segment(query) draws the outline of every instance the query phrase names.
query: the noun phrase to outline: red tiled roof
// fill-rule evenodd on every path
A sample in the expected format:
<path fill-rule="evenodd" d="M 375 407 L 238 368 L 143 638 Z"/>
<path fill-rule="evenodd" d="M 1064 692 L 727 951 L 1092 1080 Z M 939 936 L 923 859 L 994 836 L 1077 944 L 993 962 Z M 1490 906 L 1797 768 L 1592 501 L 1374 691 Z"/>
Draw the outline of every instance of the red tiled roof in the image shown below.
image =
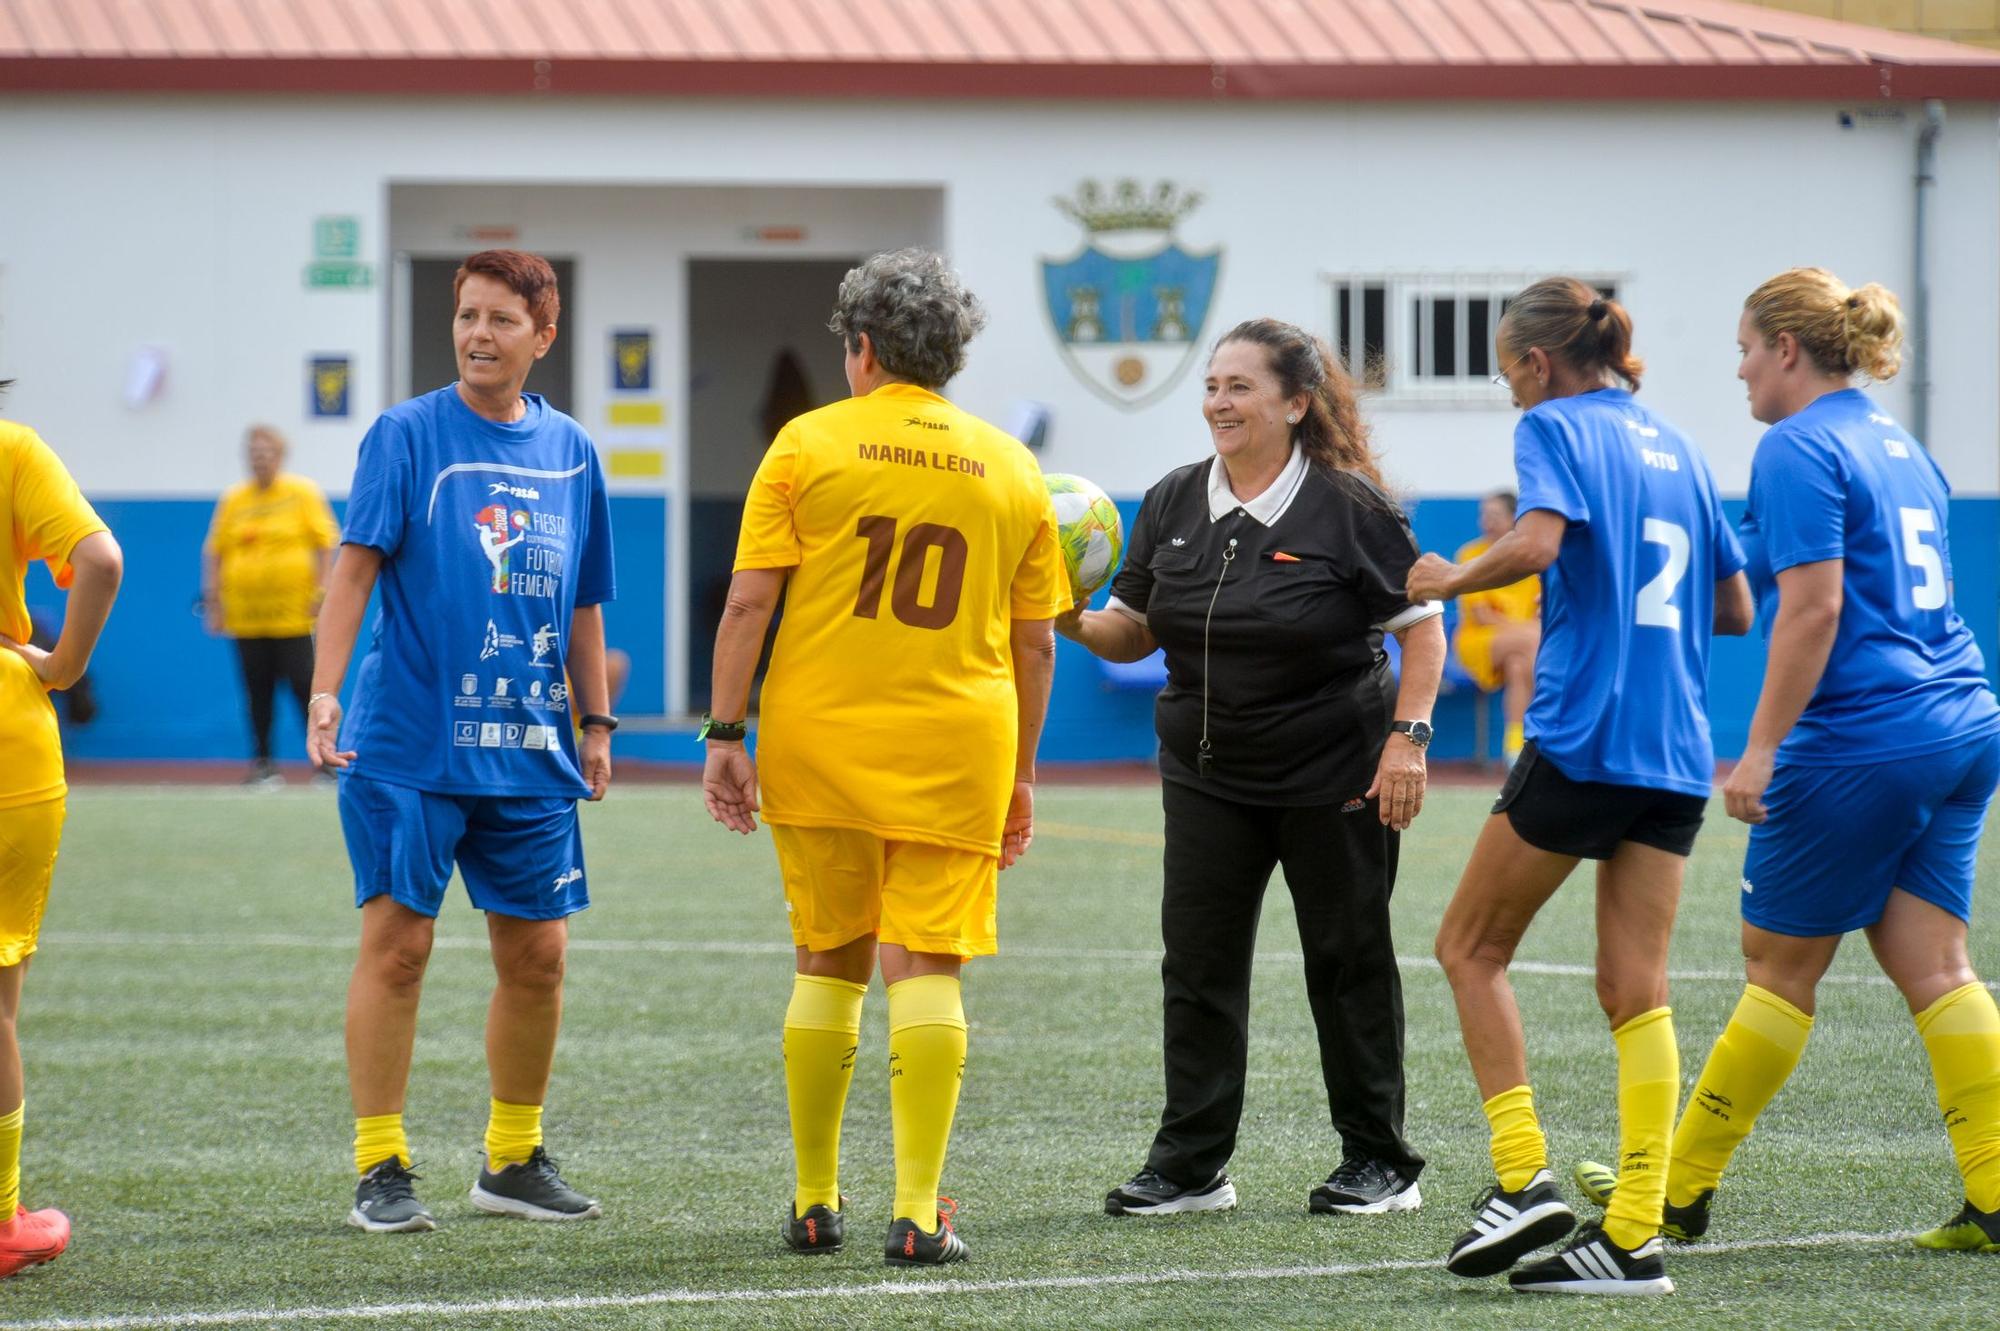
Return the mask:
<path fill-rule="evenodd" d="M 880 97 L 1264 99 L 2000 98 L 2000 52 L 1719 0 L 851 0 L 115 0 L 0 0 L 0 91 L 703 95 Z"/>

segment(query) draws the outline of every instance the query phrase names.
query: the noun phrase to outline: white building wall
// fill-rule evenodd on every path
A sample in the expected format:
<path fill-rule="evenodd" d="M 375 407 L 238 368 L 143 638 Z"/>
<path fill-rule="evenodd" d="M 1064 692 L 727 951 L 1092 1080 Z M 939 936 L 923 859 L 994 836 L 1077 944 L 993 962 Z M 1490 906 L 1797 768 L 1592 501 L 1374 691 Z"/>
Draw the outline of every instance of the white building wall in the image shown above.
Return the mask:
<path fill-rule="evenodd" d="M 456 216 L 390 213 L 390 183 L 592 185 L 587 212 L 564 217 L 558 195 L 483 193 L 480 222 L 521 216 L 524 238 L 579 257 L 590 352 L 579 364 L 579 385 L 594 388 L 597 333 L 632 309 L 665 310 L 661 370 L 676 366 L 673 286 L 686 253 L 744 253 L 743 225 L 792 219 L 716 192 L 606 208 L 605 185 L 770 185 L 942 189 L 944 241 L 994 316 L 954 396 L 995 417 L 1025 396 L 1055 408 L 1049 467 L 1083 472 L 1125 495 L 1205 449 L 1195 375 L 1155 407 L 1125 412 L 1084 389 L 1062 360 L 1042 306 L 1039 259 L 1073 254 L 1082 236 L 1048 201 L 1086 178 L 1170 179 L 1207 197 L 1179 229 L 1189 248 L 1224 247 L 1223 276 L 1203 342 L 1237 319 L 1268 312 L 1331 331 L 1325 271 L 1586 269 L 1621 275 L 1649 369 L 1646 396 L 1707 446 L 1725 491 L 1741 491 L 1755 434 L 1733 377 L 1735 312 L 1755 282 L 1790 263 L 1821 262 L 1847 277 L 1909 290 L 1915 121 L 1843 130 L 1832 105 L 1243 105 L 420 101 L 17 98 L 0 101 L 10 203 L 0 210 L 0 367 L 22 380 L 7 407 L 55 439 L 93 493 L 211 494 L 234 476 L 239 425 L 267 418 L 294 430 L 301 469 L 343 489 L 361 426 L 390 395 L 386 277 L 395 246 L 474 248 L 448 230 Z M 1934 320 L 1938 358 L 1931 442 L 1962 493 L 2000 493 L 2000 165 L 1992 106 L 1954 105 L 1941 149 Z M 1417 493 L 1471 493 L 1508 479 L 1510 413 L 1496 396 L 1491 410 L 1375 404 L 1373 414 L 1395 478 Z M 304 289 L 313 218 L 356 215 L 379 281 L 365 293 Z M 865 206 L 816 211 L 808 253 L 852 246 L 903 244 L 933 220 Z M 311 424 L 304 418 L 304 358 L 327 350 L 354 354 L 356 421 Z M 171 379 L 163 400 L 135 412 L 119 400 L 128 357 L 147 343 L 167 347 Z M 684 421 L 677 382 L 667 378 L 670 420 Z M 1893 411 L 1907 408 L 1900 385 L 1883 393 Z"/>

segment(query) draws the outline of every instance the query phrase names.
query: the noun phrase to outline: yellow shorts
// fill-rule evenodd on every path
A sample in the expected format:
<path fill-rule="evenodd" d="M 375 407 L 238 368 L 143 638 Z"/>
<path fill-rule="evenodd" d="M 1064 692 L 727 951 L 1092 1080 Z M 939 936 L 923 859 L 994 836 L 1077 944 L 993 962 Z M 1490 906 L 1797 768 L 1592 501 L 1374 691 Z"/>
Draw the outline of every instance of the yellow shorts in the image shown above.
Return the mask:
<path fill-rule="evenodd" d="M 1468 674 L 1482 692 L 1497 692 L 1503 687 L 1504 680 L 1492 662 L 1491 654 L 1492 632 L 1486 628 L 1470 629 L 1462 626 L 1453 643 L 1455 653 Z"/>
<path fill-rule="evenodd" d="M 66 799 L 60 798 L 0 810 L 0 966 L 16 966 L 34 952 L 48 896 L 66 808 Z"/>
<path fill-rule="evenodd" d="M 871 934 L 915 952 L 961 956 L 989 955 L 997 951 L 997 857 L 930 843 L 885 840 L 873 833 L 854 829 L 771 825 L 770 829 L 780 865 L 795 944 L 816 951 L 830 950 Z"/>

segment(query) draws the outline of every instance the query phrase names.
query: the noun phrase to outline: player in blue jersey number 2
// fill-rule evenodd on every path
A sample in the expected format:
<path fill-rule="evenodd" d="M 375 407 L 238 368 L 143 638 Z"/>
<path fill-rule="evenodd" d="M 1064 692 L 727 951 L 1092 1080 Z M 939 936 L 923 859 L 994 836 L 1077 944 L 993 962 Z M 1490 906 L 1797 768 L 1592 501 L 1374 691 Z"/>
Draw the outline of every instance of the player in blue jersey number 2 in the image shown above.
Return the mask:
<path fill-rule="evenodd" d="M 555 338 L 559 301 L 554 273 L 541 257 L 503 249 L 472 255 L 455 274 L 453 330 L 460 381 L 387 410 L 362 440 L 340 552 L 320 618 L 307 741 L 315 764 L 340 770 L 340 808 L 362 921 L 360 953 L 349 989 L 346 1032 L 359 1184 L 349 1222 L 372 1233 L 434 1228 L 434 1218 L 416 1197 L 402 1118 L 420 995 L 437 915 L 456 862 L 474 906 L 485 912 L 497 980 L 485 1031 L 491 1090 L 485 1163 L 470 1198 L 480 1210 L 538 1220 L 591 1219 L 599 1204 L 566 1185 L 542 1146 L 541 1118 L 560 1021 L 568 916 L 589 904 L 575 800 L 602 798 L 611 774 L 602 604 L 614 596 L 608 502 L 595 446 L 576 423 L 522 387 Z M 383 612 L 358 674 L 345 729 L 337 697 L 367 601 L 379 585 Z"/>
<path fill-rule="evenodd" d="M 1584 857 L 1597 861 L 1597 991 L 1617 1043 L 1622 1186 L 1604 1218 L 1560 1252 L 1510 1273 L 1515 1290 L 1584 1293 L 1663 1293 L 1672 1290 L 1660 1253 L 1664 1155 L 1678 1097 L 1678 1059 L 1667 996 L 1666 958 L 1685 865 L 1712 789 L 1714 758 L 1706 708 L 1710 633 L 1746 633 L 1753 614 L 1741 550 L 1725 519 L 1707 463 L 1689 439 L 1634 399 L 1642 366 L 1631 350 L 1631 320 L 1618 304 L 1576 279 L 1546 278 L 1516 296 L 1496 331 L 1501 376 L 1524 411 L 1514 437 L 1520 513 L 1514 528 L 1463 567 L 1429 553 L 1411 569 L 1407 591 L 1413 603 L 1508 585 L 1531 573 L 1543 575 L 1543 638 L 1523 747 L 1441 922 L 1436 949 L 1452 987 L 1467 1050 L 1489 1121 L 1496 1184 L 1445 1262 L 1456 1275 L 1492 1276 L 1574 1228 L 1575 1217 L 1556 1189 L 1528 1081 L 1522 1028 L 1506 968 L 1538 911 Z"/>

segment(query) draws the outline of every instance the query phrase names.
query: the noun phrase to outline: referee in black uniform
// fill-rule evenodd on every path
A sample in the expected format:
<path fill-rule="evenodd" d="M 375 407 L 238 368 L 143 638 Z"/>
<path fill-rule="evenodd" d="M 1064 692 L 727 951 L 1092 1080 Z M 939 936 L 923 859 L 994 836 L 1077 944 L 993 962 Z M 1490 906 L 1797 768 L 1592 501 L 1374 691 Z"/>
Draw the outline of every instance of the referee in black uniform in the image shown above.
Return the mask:
<path fill-rule="evenodd" d="M 1404 513 L 1385 494 L 1349 379 L 1320 341 L 1291 324 L 1255 319 L 1220 340 L 1209 362 L 1203 406 L 1217 455 L 1171 472 L 1146 493 L 1108 609 L 1060 617 L 1057 628 L 1107 660 L 1135 660 L 1163 647 L 1169 680 L 1156 705 L 1165 819 L 1163 911 L 1166 1107 L 1144 1169 L 1106 1196 L 1108 1214 L 1135 1215 L 1229 1209 L 1237 1197 L 1227 1173 L 1243 1102 L 1251 967 L 1262 894 L 1280 864 L 1295 905 L 1333 1125 L 1342 1138 L 1342 1163 L 1308 1197 L 1312 1212 L 1369 1213 L 1415 1209 L 1423 1160 L 1404 1139 L 1403 1001 L 1388 912 L 1401 834 L 1422 806 L 1430 715 L 1446 651 L 1438 605 L 1409 605 L 1402 590 L 1418 549 Z M 1403 644 L 1400 686 L 1381 648 L 1385 631 Z"/>

